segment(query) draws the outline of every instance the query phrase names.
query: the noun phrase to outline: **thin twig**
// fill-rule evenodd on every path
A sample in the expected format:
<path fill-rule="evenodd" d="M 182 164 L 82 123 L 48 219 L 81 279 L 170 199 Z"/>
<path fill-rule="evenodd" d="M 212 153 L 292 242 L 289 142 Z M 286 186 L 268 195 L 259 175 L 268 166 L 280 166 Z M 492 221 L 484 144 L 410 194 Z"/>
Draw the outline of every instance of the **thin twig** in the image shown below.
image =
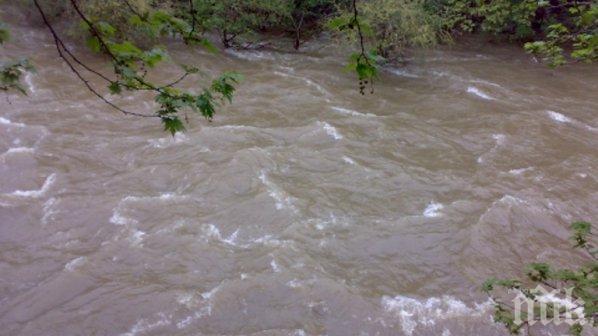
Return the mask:
<path fill-rule="evenodd" d="M 189 0 L 189 8 L 192 19 L 192 28 L 188 35 L 190 39 L 191 37 L 192 39 L 194 32 L 195 34 L 196 24 L 197 26 L 196 13 L 194 7 L 193 0 Z"/>
<path fill-rule="evenodd" d="M 77 13 L 81 18 L 88 26 L 93 35 L 97 38 L 100 44 L 105 50 L 108 55 L 117 63 L 118 65 L 119 61 L 117 58 L 112 52 L 108 46 L 105 42 L 101 37 L 101 35 L 97 30 L 90 20 L 84 15 L 78 6 L 76 0 L 70 0 L 70 1 L 74 8 Z"/>
<path fill-rule="evenodd" d="M 141 18 L 142 16 L 134 7 L 128 0 L 123 0 L 123 1 L 130 11 L 134 14 Z"/>
<path fill-rule="evenodd" d="M 367 63 L 368 62 L 369 63 L 365 50 L 364 41 L 364 37 L 362 31 L 361 26 L 358 19 L 359 15 L 358 9 L 356 4 L 356 0 L 353 0 L 354 24 L 356 25 L 360 41 L 361 52 L 360 57 L 364 57 Z"/>
<path fill-rule="evenodd" d="M 142 117 L 159 117 L 156 115 L 147 115 L 128 111 L 121 108 L 108 100 L 94 89 L 86 78 L 82 76 L 63 52 L 63 49 L 68 55 L 72 55 L 64 45 L 56 32 L 48 20 L 44 12 L 39 4 L 38 0 L 33 0 L 34 4 L 41 16 L 44 23 L 48 28 L 52 34 L 57 51 L 60 56 L 71 70 L 87 88 L 92 93 L 105 103 L 124 114 Z M 77 60 L 76 60 L 79 65 L 83 63 Z M 92 71 L 95 75 L 99 73 Z M 87 67 L 86 70 L 91 71 Z M 103 76 L 99 76 L 105 79 Z"/>

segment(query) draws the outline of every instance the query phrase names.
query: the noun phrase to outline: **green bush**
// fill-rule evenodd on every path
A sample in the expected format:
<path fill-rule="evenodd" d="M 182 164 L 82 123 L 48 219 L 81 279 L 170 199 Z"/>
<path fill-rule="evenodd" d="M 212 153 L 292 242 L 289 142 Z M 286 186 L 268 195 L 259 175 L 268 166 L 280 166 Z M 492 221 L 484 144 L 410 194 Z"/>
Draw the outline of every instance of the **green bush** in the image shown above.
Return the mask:
<path fill-rule="evenodd" d="M 483 32 L 499 37 L 504 37 L 510 40 L 524 41 L 526 51 L 536 55 L 553 67 L 567 63 L 567 57 L 577 60 L 590 62 L 597 60 L 598 34 L 598 4 L 594 1 L 552 0 L 548 1 L 526 0 L 447 0 L 440 3 L 447 28 L 468 32 Z"/>
<path fill-rule="evenodd" d="M 587 264 L 583 266 L 571 265 L 575 268 L 556 269 L 546 263 L 531 263 L 526 270 L 526 280 L 512 279 L 501 279 L 493 278 L 486 280 L 481 289 L 492 298 L 495 305 L 494 320 L 504 325 L 511 334 L 516 335 L 525 327 L 529 329 L 533 322 L 541 319 L 541 312 L 538 308 L 542 302 L 541 294 L 535 286 L 539 285 L 561 297 L 569 295 L 571 299 L 581 302 L 579 307 L 583 309 L 583 317 L 573 313 L 569 315 L 560 310 L 557 317 L 552 307 L 547 313 L 547 318 L 570 318 L 573 323 L 569 330 L 571 336 L 580 336 L 585 328 L 595 330 L 598 324 L 598 250 L 595 244 L 596 240 L 592 230 L 592 226 L 589 222 L 579 221 L 571 225 L 572 234 L 571 239 L 575 247 L 585 251 Z M 496 292 L 499 288 L 524 295 L 533 305 L 533 315 L 527 315 L 527 309 L 516 319 L 514 307 L 500 299 Z"/>
<path fill-rule="evenodd" d="M 215 30 L 220 36 L 222 44 L 226 47 L 231 47 L 239 37 L 246 37 L 257 32 L 279 25 L 289 14 L 289 8 L 286 1 L 282 0 L 194 0 L 195 10 L 198 12 L 196 16 L 201 25 L 207 30 Z"/>
<path fill-rule="evenodd" d="M 442 41 L 448 40 L 449 36 L 444 28 L 443 18 L 432 10 L 427 1 L 423 0 L 373 0 L 359 3 L 359 19 L 365 35 L 373 46 L 374 50 L 378 55 L 388 59 L 400 56 L 405 47 L 424 47 L 433 46 Z M 338 28 L 343 27 L 342 23 L 350 21 L 353 14 L 350 7 L 340 12 L 338 16 L 331 20 L 329 26 L 334 30 L 343 32 L 345 37 L 352 41 L 357 41 L 357 35 L 355 30 L 343 30 Z"/>

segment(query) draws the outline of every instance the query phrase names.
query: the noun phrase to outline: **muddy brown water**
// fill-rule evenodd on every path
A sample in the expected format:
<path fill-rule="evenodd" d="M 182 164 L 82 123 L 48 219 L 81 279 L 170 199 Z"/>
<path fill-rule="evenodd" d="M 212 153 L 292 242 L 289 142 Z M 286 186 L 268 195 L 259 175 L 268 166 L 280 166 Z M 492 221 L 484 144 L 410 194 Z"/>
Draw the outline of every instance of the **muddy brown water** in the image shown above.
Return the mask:
<path fill-rule="evenodd" d="M 173 44 L 170 49 L 174 61 L 200 65 L 210 76 L 232 68 L 245 76 L 232 105 L 221 108 L 212 124 L 192 115 L 188 132 L 170 138 L 155 121 L 125 117 L 94 98 L 60 61 L 45 29 L 14 25 L 12 42 L 0 51 L 3 57 L 30 56 L 39 71 L 24 78 L 30 96 L 2 96 L 0 118 L 0 335 L 505 335 L 504 329 L 490 321 L 491 304 L 478 288 L 487 277 L 521 275 L 521 266 L 528 262 L 554 260 L 563 263 L 582 259 L 568 247 L 568 223 L 578 219 L 598 221 L 598 68 L 587 64 L 554 71 L 534 63 L 516 47 L 488 46 L 444 49 L 416 57 L 404 68 L 387 68 L 376 83 L 374 95 L 359 96 L 353 75 L 342 71 L 343 58 L 314 41 L 300 54 L 271 51 L 230 51 L 214 55 Z M 144 94 L 110 98 L 130 110 L 151 112 L 151 97 Z M 105 61 L 85 54 L 80 46 L 71 46 L 96 68 L 109 70 Z M 176 78 L 175 66 L 158 67 L 156 79 Z M 186 88 L 197 88 L 197 76 L 182 83 Z"/>

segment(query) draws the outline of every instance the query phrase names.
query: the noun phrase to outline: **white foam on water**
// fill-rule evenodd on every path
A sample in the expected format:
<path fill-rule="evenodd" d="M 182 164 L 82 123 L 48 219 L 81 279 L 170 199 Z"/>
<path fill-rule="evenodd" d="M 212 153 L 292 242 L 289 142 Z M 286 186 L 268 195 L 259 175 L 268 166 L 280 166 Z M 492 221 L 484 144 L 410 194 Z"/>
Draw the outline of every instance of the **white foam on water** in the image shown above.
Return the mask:
<path fill-rule="evenodd" d="M 205 292 L 201 294 L 202 298 L 206 300 L 211 300 L 214 295 L 220 290 L 223 284 L 224 283 L 220 283 L 220 284 L 213 288 L 209 291 Z"/>
<path fill-rule="evenodd" d="M 308 78 L 300 76 L 282 72 L 278 71 L 274 71 L 273 73 L 280 76 L 289 78 L 293 78 L 298 79 L 306 83 L 307 85 L 312 87 L 325 96 L 330 96 L 330 93 L 323 87 L 319 84 Z"/>
<path fill-rule="evenodd" d="M 219 230 L 216 226 L 212 224 L 209 224 L 202 227 L 202 230 L 207 241 L 210 238 L 216 238 L 220 240 L 221 239 L 221 235 Z"/>
<path fill-rule="evenodd" d="M 348 225 L 345 221 L 339 221 L 335 214 L 331 212 L 329 215 L 329 218 L 318 218 L 310 219 L 306 222 L 314 226 L 317 230 L 321 231 L 326 229 L 331 226 L 337 226 L 339 225 L 345 227 Z"/>
<path fill-rule="evenodd" d="M 51 219 L 53 215 L 54 215 L 58 212 L 54 209 L 55 204 L 56 206 L 57 200 L 53 197 L 46 200 L 46 201 L 43 205 L 43 217 L 42 215 L 41 221 L 42 225 L 47 225 L 49 219 Z"/>
<path fill-rule="evenodd" d="M 325 229 L 329 226 L 329 222 L 319 220 L 315 225 L 316 229 L 321 231 Z"/>
<path fill-rule="evenodd" d="M 598 127 L 593 127 L 589 125 L 584 124 L 584 127 L 588 130 L 594 132 L 598 132 Z"/>
<path fill-rule="evenodd" d="M 533 167 L 529 167 L 525 168 L 515 169 L 509 170 L 509 174 L 516 175 L 521 175 L 521 174 L 534 169 Z"/>
<path fill-rule="evenodd" d="M 193 322 L 194 318 L 194 316 L 187 316 L 187 317 L 180 321 L 176 324 L 178 329 L 183 329 L 187 327 Z"/>
<path fill-rule="evenodd" d="M 214 127 L 212 128 L 227 130 L 252 130 L 256 128 L 254 127 L 253 127 L 245 125 L 223 125 L 221 126 Z"/>
<path fill-rule="evenodd" d="M 129 225 L 133 225 L 137 223 L 137 221 L 133 219 L 126 217 L 125 216 L 121 214 L 122 209 L 127 200 L 127 197 L 131 197 L 132 196 L 127 196 L 119 202 L 117 206 L 113 209 L 113 213 L 109 221 L 113 224 L 118 225 L 128 226 Z"/>
<path fill-rule="evenodd" d="M 483 99 L 488 100 L 494 100 L 494 98 L 490 96 L 474 86 L 469 86 L 467 89 L 467 93 L 469 93 L 477 96 Z"/>
<path fill-rule="evenodd" d="M 270 263 L 270 267 L 271 266 L 273 272 L 277 273 L 281 271 L 281 269 L 280 267 L 276 262 L 275 260 L 274 257 Z"/>
<path fill-rule="evenodd" d="M 260 181 L 266 186 L 269 194 L 275 201 L 275 205 L 276 209 L 280 210 L 288 208 L 294 211 L 296 210 L 292 203 L 292 199 L 282 190 L 278 186 L 268 179 L 266 172 L 262 169 L 259 176 Z"/>
<path fill-rule="evenodd" d="M 495 203 L 504 203 L 514 205 L 528 204 L 526 201 L 520 198 L 510 195 L 506 194 L 497 201 L 492 204 L 495 205 Z"/>
<path fill-rule="evenodd" d="M 25 127 L 28 125 L 21 123 L 17 123 L 13 122 L 8 119 L 1 117 L 0 118 L 0 124 L 2 124 L 15 127 Z"/>
<path fill-rule="evenodd" d="M 192 322 L 205 316 L 211 315 L 212 309 L 212 304 L 211 300 L 216 292 L 220 290 L 222 283 L 218 285 L 211 290 L 200 294 L 201 299 L 205 305 L 198 310 L 175 323 L 178 329 L 183 329 L 189 326 Z M 181 295 L 177 298 L 177 302 L 182 305 L 183 305 L 188 309 L 192 309 L 198 302 L 194 293 L 187 293 Z"/>
<path fill-rule="evenodd" d="M 146 319 L 142 319 L 138 320 L 134 326 L 133 326 L 129 332 L 121 334 L 121 336 L 135 336 L 139 334 L 159 327 L 166 326 L 172 324 L 171 319 L 172 318 L 161 312 L 157 314 L 157 318 L 152 320 Z"/>
<path fill-rule="evenodd" d="M 138 222 L 135 220 L 124 216 L 119 212 L 118 207 L 114 210 L 112 215 L 109 221 L 113 224 L 118 225 L 126 225 L 135 224 Z"/>
<path fill-rule="evenodd" d="M 283 66 L 279 66 L 280 69 L 290 72 L 295 72 L 295 69 L 293 67 Z"/>
<path fill-rule="evenodd" d="M 488 154 L 493 152 L 495 150 L 500 146 L 504 145 L 506 141 L 506 135 L 502 134 L 493 134 L 492 137 L 495 141 L 495 144 L 493 148 L 488 151 L 488 152 L 483 154 L 476 159 L 477 163 L 480 164 L 484 162 L 484 156 Z"/>
<path fill-rule="evenodd" d="M 335 140 L 338 140 L 343 139 L 343 136 L 338 132 L 336 128 L 326 122 L 318 122 L 319 125 L 321 125 L 326 133 Z"/>
<path fill-rule="evenodd" d="M 210 224 L 202 226 L 203 238 L 206 242 L 211 239 L 215 239 L 223 243 L 234 246 L 241 246 L 236 242 L 239 232 L 239 228 L 235 231 L 227 238 L 223 238 L 219 229 L 213 224 Z"/>
<path fill-rule="evenodd" d="M 192 322 L 205 316 L 207 316 L 211 315 L 211 304 L 210 302 L 207 306 L 203 307 L 192 314 L 177 322 L 176 325 L 178 329 L 183 329 L 189 326 Z"/>
<path fill-rule="evenodd" d="M 254 239 L 253 242 L 255 244 L 259 244 L 272 247 L 289 246 L 292 242 L 293 241 L 285 240 L 280 240 L 276 238 L 275 238 L 271 235 L 267 234 L 267 235 Z M 247 246 L 251 246 L 249 245 L 244 245 Z"/>
<path fill-rule="evenodd" d="M 480 217 L 478 222 L 481 222 L 485 220 L 487 215 L 491 213 L 495 207 L 501 204 L 504 204 L 512 206 L 515 205 L 524 205 L 529 206 L 529 203 L 522 199 L 511 195 L 505 194 L 499 199 L 494 201 L 488 206 L 486 210 Z"/>
<path fill-rule="evenodd" d="M 429 218 L 438 217 L 442 215 L 439 211 L 443 209 L 444 207 L 441 203 L 430 202 L 423 212 L 423 216 Z"/>
<path fill-rule="evenodd" d="M 192 304 L 194 300 L 194 295 L 191 293 L 184 293 L 179 295 L 178 294 L 177 301 L 178 303 L 187 307 L 187 308 L 191 308 Z"/>
<path fill-rule="evenodd" d="M 302 286 L 302 284 L 300 280 L 296 279 L 291 279 L 293 280 L 288 281 L 286 285 L 291 288 L 298 288 Z"/>
<path fill-rule="evenodd" d="M 493 306 L 491 299 L 481 304 L 476 303 L 472 306 L 469 306 L 463 302 L 451 296 L 434 297 L 422 300 L 399 295 L 395 297 L 383 296 L 381 300 L 381 304 L 386 311 L 397 315 L 401 322 L 401 327 L 404 334 L 410 336 L 419 325 L 426 326 L 433 326 L 439 321 L 457 318 L 462 318 L 481 317 L 489 313 Z M 451 335 L 449 330 L 447 335 Z"/>
<path fill-rule="evenodd" d="M 187 196 L 183 195 L 179 195 L 175 193 L 165 192 L 167 193 L 162 193 L 157 196 L 136 196 L 130 195 L 123 198 L 113 210 L 113 214 L 109 221 L 116 225 L 130 225 L 138 223 L 135 219 L 127 218 L 121 213 L 126 203 L 143 202 L 153 202 L 157 201 L 159 202 L 174 201 L 182 199 L 187 199 Z"/>
<path fill-rule="evenodd" d="M 238 236 L 239 230 L 238 228 L 237 230 L 232 233 L 228 238 L 222 239 L 222 241 L 230 245 L 237 245 L 236 242 Z"/>
<path fill-rule="evenodd" d="M 287 240 L 280 240 L 269 234 L 249 241 L 244 243 L 239 241 L 238 237 L 240 229 L 236 230 L 227 237 L 223 237 L 219 229 L 214 224 L 204 224 L 201 228 L 202 233 L 201 240 L 207 242 L 213 239 L 225 244 L 241 248 L 249 248 L 256 245 L 263 245 L 273 247 L 289 246 L 292 242 Z"/>
<path fill-rule="evenodd" d="M 484 80 L 479 79 L 475 79 L 470 81 L 470 82 L 475 83 L 479 83 L 496 87 L 500 88 L 504 88 L 502 86 L 496 83 Z"/>
<path fill-rule="evenodd" d="M 345 162 L 351 165 L 356 165 L 356 162 L 351 158 L 347 156 L 343 156 L 342 158 L 344 162 Z"/>
<path fill-rule="evenodd" d="M 166 193 L 162 193 L 157 196 L 133 196 L 131 195 L 127 196 L 121 200 L 121 203 L 130 202 L 141 202 L 162 201 L 167 201 L 181 199 L 187 199 L 187 196 L 181 195 L 177 195 L 179 194 L 168 192 L 164 192 Z"/>
<path fill-rule="evenodd" d="M 144 231 L 141 231 L 137 229 L 133 229 L 127 240 L 130 242 L 131 246 L 135 247 L 142 246 L 142 243 L 146 234 Z"/>
<path fill-rule="evenodd" d="M 493 134 L 492 137 L 496 142 L 496 145 L 499 146 L 504 144 L 506 139 L 506 135 L 502 134 Z"/>
<path fill-rule="evenodd" d="M 151 139 L 147 142 L 155 148 L 166 148 L 175 145 L 188 142 L 189 138 L 183 133 L 178 132 L 174 136 L 164 137 L 165 138 Z"/>
<path fill-rule="evenodd" d="M 419 78 L 420 76 L 411 73 L 406 71 L 405 69 L 399 68 L 388 68 L 388 71 L 398 76 L 412 78 Z"/>
<path fill-rule="evenodd" d="M 225 52 L 229 54 L 238 58 L 251 61 L 266 60 L 274 60 L 275 58 L 272 53 L 260 51 L 242 51 L 231 49 L 226 49 Z"/>
<path fill-rule="evenodd" d="M 326 96 L 329 96 L 329 92 L 320 85 L 317 83 L 309 79 L 304 77 L 299 77 L 309 86 L 314 87 L 317 91 Z"/>
<path fill-rule="evenodd" d="M 47 177 L 42 186 L 40 190 L 17 190 L 7 195 L 11 196 L 27 198 L 39 198 L 46 194 L 53 184 L 56 178 L 56 174 L 52 173 Z"/>
<path fill-rule="evenodd" d="M 369 113 L 364 113 L 349 109 L 341 107 L 335 106 L 331 106 L 331 109 L 339 113 L 347 115 L 363 117 L 375 117 L 376 115 Z"/>
<path fill-rule="evenodd" d="M 24 78 L 24 80 L 28 87 L 30 92 L 35 95 L 36 89 L 32 80 L 32 76 L 31 72 L 27 72 Z"/>
<path fill-rule="evenodd" d="M 591 126 L 579 121 L 575 120 L 564 115 L 564 114 L 549 110 L 546 112 L 551 119 L 559 123 L 569 123 L 586 129 L 593 132 L 598 132 L 598 128 L 594 127 Z"/>
<path fill-rule="evenodd" d="M 584 316 L 584 306 L 579 304 L 575 302 L 570 298 L 565 298 L 557 296 L 554 292 L 547 292 L 549 293 L 544 293 L 537 296 L 537 301 L 545 303 L 552 303 L 556 306 L 564 307 L 569 310 L 573 314 L 580 316 Z"/>
<path fill-rule="evenodd" d="M 560 113 L 553 111 L 549 111 L 551 110 L 547 111 L 546 112 L 551 119 L 557 122 L 562 123 L 571 123 L 572 121 L 573 120 L 564 115 Z"/>
<path fill-rule="evenodd" d="M 82 265 L 87 261 L 87 258 L 85 256 L 81 256 L 72 260 L 65 265 L 64 269 L 71 272 L 73 271 Z"/>
<path fill-rule="evenodd" d="M 21 154 L 28 153 L 32 153 L 34 152 L 34 148 L 28 147 L 11 147 L 13 148 L 9 148 L 6 152 L 1 155 L 0 156 L 6 156 L 14 154 Z"/>

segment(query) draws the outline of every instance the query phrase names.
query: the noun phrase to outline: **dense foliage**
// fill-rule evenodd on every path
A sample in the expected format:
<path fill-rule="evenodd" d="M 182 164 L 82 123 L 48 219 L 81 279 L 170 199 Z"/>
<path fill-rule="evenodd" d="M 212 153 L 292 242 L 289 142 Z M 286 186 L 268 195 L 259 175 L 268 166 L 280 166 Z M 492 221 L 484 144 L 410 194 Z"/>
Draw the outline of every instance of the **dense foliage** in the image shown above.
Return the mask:
<path fill-rule="evenodd" d="M 224 47 L 229 47 L 233 46 L 239 37 L 249 37 L 254 33 L 258 32 L 280 24 L 287 12 L 285 1 L 281 0 L 193 0 L 197 11 L 196 15 L 199 22 L 208 30 L 213 30 L 217 32 Z"/>
<path fill-rule="evenodd" d="M 561 65 L 567 62 L 567 55 L 575 60 L 588 61 L 596 61 L 598 56 L 598 4 L 594 1 L 559 0 L 540 1 L 534 0 L 496 0 L 492 1 L 476 0 L 447 0 L 444 9 L 448 27 L 466 32 L 483 32 L 497 36 L 505 37 L 511 40 L 525 42 L 525 50 L 539 56 L 553 66 Z"/>
<path fill-rule="evenodd" d="M 391 61 L 401 57 L 409 48 L 428 47 L 451 41 L 453 36 L 468 33 L 485 34 L 496 39 L 504 39 L 524 45 L 526 50 L 553 66 L 562 65 L 569 60 L 584 61 L 595 61 L 598 56 L 596 50 L 598 43 L 598 6 L 595 1 L 553 0 L 544 1 L 530 0 L 364 0 L 358 1 L 336 0 L 106 0 L 78 1 L 91 18 L 111 23 L 124 36 L 143 40 L 151 37 L 131 25 L 130 14 L 125 8 L 135 8 L 142 12 L 158 9 L 190 24 L 194 22 L 200 31 L 212 31 L 218 33 L 223 47 L 250 47 L 266 33 L 282 34 L 291 38 L 296 49 L 304 42 L 304 38 L 327 28 L 358 45 L 362 41 L 357 29 L 344 29 L 350 26 L 355 28 L 358 19 L 368 54 L 374 53 L 379 61 L 383 59 Z M 69 0 L 60 0 L 61 5 L 55 6 L 50 10 L 58 15 L 67 15 L 72 12 L 68 5 Z M 355 7 L 360 15 L 355 19 Z"/>
<path fill-rule="evenodd" d="M 370 0 L 357 2 L 360 9 L 360 20 L 367 39 L 373 50 L 380 56 L 393 59 L 404 53 L 407 47 L 426 47 L 451 40 L 451 36 L 472 33 L 484 34 L 497 39 L 504 39 L 517 43 L 522 43 L 527 51 L 536 55 L 553 66 L 562 65 L 569 59 L 579 61 L 596 61 L 598 42 L 598 3 L 594 1 L 554 0 L 546 1 L 526 0 Z M 345 8 L 338 13 L 331 26 L 334 30 L 342 26 L 341 22 L 352 15 L 351 8 Z M 355 40 L 355 34 L 349 30 L 348 40 Z"/>
<path fill-rule="evenodd" d="M 406 47 L 426 47 L 434 45 L 448 38 L 443 22 L 443 18 L 428 7 L 425 0 L 373 0 L 357 4 L 359 8 L 359 19 L 365 35 L 371 42 L 377 55 L 388 58 L 401 54 Z M 346 8 L 330 21 L 330 27 L 342 31 L 345 23 L 351 20 L 354 15 L 353 8 Z M 354 41 L 357 37 L 354 31 L 348 31 L 347 38 Z"/>
<path fill-rule="evenodd" d="M 59 54 L 86 87 L 106 103 L 125 114 L 159 118 L 170 133 L 185 129 L 180 113 L 185 109 L 196 111 L 208 119 L 212 118 L 219 103 L 230 100 L 239 77 L 228 72 L 199 90 L 199 94 L 175 87 L 186 77 L 199 71 L 195 65 L 181 65 L 181 76 L 170 83 L 154 83 L 148 80 L 148 71 L 169 57 L 165 49 L 156 46 L 164 36 L 178 38 L 191 47 L 200 46 L 214 52 L 218 50 L 203 34 L 216 32 L 224 48 L 258 48 L 265 33 L 290 37 L 294 49 L 299 49 L 306 38 L 324 30 L 355 45 L 358 50 L 349 57 L 348 68 L 357 74 L 361 94 L 369 86 L 371 93 L 380 64 L 398 61 L 410 50 L 452 41 L 454 36 L 468 33 L 485 34 L 494 39 L 503 39 L 521 44 L 526 50 L 552 66 L 562 65 L 569 61 L 596 61 L 598 41 L 598 6 L 595 1 L 557 0 L 276 0 L 19 0 L 24 9 L 38 12 L 51 32 Z M 127 91 L 153 91 L 159 107 L 151 116 L 124 110 L 110 102 L 92 86 L 86 76 L 96 76 L 105 81 L 110 93 L 121 94 Z M 109 57 L 114 74 L 106 75 L 88 67 L 64 43 L 64 36 L 83 38 L 90 49 Z M 33 70 L 26 60 L 4 60 L 0 72 L 0 90 L 16 89 L 24 92 L 18 81 L 23 72 Z M 0 44 L 8 38 L 8 29 L 0 26 Z M 59 31 L 56 26 L 65 27 L 69 28 Z"/>
<path fill-rule="evenodd" d="M 542 302 L 546 303 L 541 294 L 535 287 L 541 285 L 548 289 L 556 291 L 560 295 L 570 294 L 572 299 L 584 301 L 579 308 L 583 308 L 583 316 L 573 313 L 568 317 L 563 310 L 558 312 L 560 318 L 569 317 L 574 323 L 570 328 L 570 335 L 579 336 L 583 331 L 585 325 L 589 324 L 592 329 L 598 326 L 598 251 L 591 241 L 594 237 L 590 222 L 576 222 L 571 225 L 573 243 L 576 248 L 584 249 L 587 255 L 588 264 L 574 269 L 556 269 L 545 263 L 534 263 L 528 266 L 526 273 L 527 279 L 526 286 L 523 281 L 516 279 L 498 279 L 494 278 L 487 280 L 483 286 L 483 290 L 490 295 L 495 303 L 495 312 L 494 317 L 495 321 L 504 324 L 512 334 L 519 334 L 520 330 L 525 327 L 529 328 L 532 321 L 538 321 L 541 317 L 541 312 L 538 308 Z M 514 315 L 514 307 L 498 298 L 496 291 L 499 287 L 525 296 L 533 302 L 533 316 L 524 311 L 522 321 L 518 323 Z M 547 318 L 551 319 L 556 317 L 554 307 L 546 311 Z"/>

